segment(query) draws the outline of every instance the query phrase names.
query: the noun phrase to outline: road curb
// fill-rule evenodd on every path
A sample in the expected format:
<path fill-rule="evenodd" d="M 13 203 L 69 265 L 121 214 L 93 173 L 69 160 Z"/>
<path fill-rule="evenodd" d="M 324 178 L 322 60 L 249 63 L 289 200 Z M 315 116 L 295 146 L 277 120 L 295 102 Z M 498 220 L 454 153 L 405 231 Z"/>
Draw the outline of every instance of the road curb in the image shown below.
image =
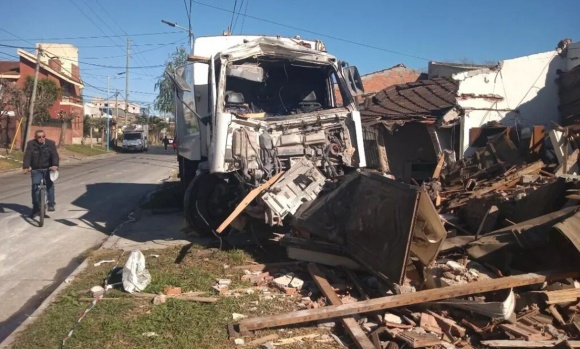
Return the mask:
<path fill-rule="evenodd" d="M 17 338 L 18 334 L 24 330 L 38 318 L 63 290 L 67 288 L 71 284 L 70 281 L 77 275 L 88 267 L 88 258 L 85 258 L 83 262 L 73 270 L 69 276 L 47 297 L 43 301 L 38 308 L 17 327 L 6 339 L 0 343 L 0 348 L 7 348 L 11 346 Z"/>

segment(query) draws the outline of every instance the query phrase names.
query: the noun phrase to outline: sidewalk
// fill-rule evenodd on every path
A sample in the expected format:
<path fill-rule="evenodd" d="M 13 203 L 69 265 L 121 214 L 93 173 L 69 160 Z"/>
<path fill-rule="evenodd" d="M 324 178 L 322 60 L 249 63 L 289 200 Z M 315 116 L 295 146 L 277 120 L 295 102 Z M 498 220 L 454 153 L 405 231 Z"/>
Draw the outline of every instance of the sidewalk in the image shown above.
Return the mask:
<path fill-rule="evenodd" d="M 129 216 L 128 220 L 118 226 L 114 233 L 104 241 L 100 248 L 102 250 L 119 250 L 130 251 L 134 249 L 138 249 L 144 251 L 150 249 L 164 249 L 170 247 L 181 246 L 189 244 L 195 240 L 199 242 L 207 239 L 189 238 L 182 231 L 186 226 L 185 220 L 181 211 L 161 214 L 155 214 L 150 210 L 144 210 L 138 209 Z M 33 313 L 0 344 L 0 348 L 8 348 L 12 346 L 20 333 L 37 320 L 55 300 L 57 296 L 63 292 L 71 285 L 72 281 L 77 275 L 85 270 L 89 265 L 86 259 L 82 264 L 77 267 L 63 283 L 57 287 Z"/>

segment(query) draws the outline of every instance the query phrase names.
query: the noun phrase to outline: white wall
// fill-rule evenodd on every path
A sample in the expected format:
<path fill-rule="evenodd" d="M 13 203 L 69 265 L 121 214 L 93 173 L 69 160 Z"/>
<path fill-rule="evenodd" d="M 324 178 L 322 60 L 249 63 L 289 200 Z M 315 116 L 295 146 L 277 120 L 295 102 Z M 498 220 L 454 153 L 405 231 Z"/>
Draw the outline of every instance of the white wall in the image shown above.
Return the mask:
<path fill-rule="evenodd" d="M 56 43 L 41 43 L 43 50 L 47 51 L 51 56 L 56 56 L 60 58 L 62 70 L 65 75 L 71 76 L 72 72 L 72 64 L 78 66 L 78 48 L 75 46 L 70 44 Z M 47 65 L 50 57 L 45 55 L 41 55 L 41 61 Z"/>
<path fill-rule="evenodd" d="M 459 105 L 464 109 L 465 115 L 462 120 L 461 143 L 464 154 L 459 154 L 467 157 L 473 153 L 474 149 L 468 149 L 469 141 L 469 129 L 479 127 L 491 121 L 500 121 L 503 125 L 513 126 L 517 124 L 525 126 L 542 125 L 552 128 L 551 121 L 559 122 L 558 106 L 559 102 L 556 70 L 561 69 L 566 70 L 566 60 L 553 51 L 523 57 L 501 61 L 499 69 L 495 70 L 486 69 L 464 72 L 453 75 L 454 79 L 459 81 L 459 87 L 457 100 Z"/>

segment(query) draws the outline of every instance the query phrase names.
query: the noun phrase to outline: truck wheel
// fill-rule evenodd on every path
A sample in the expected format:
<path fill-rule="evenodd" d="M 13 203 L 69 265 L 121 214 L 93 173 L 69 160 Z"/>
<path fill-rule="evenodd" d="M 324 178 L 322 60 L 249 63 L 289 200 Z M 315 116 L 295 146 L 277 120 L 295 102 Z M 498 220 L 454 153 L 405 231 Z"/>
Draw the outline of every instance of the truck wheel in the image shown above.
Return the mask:
<path fill-rule="evenodd" d="M 223 177 L 205 172 L 197 176 L 189 185 L 185 193 L 184 202 L 184 211 L 187 222 L 189 226 L 202 236 L 214 236 L 215 229 L 223 222 L 241 201 L 245 195 L 242 188 L 237 180 L 233 176 L 227 177 Z"/>

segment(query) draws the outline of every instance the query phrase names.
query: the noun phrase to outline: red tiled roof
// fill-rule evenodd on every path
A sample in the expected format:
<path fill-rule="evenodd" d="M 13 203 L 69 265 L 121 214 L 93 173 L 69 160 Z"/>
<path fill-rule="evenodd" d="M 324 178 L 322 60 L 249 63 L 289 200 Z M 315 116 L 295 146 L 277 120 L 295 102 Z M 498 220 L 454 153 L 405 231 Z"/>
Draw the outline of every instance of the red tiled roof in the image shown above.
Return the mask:
<path fill-rule="evenodd" d="M 456 105 L 456 96 L 458 88 L 458 83 L 450 78 L 433 78 L 435 79 L 424 80 L 391 86 L 379 92 L 374 96 L 365 101 L 365 108 L 361 113 L 363 120 L 368 121 L 375 119 L 400 120 L 406 120 L 432 118 L 434 119 L 441 116 L 450 109 Z"/>
<path fill-rule="evenodd" d="M 20 62 L 18 61 L 0 61 L 0 74 L 7 75 L 17 75 L 19 74 Z"/>

